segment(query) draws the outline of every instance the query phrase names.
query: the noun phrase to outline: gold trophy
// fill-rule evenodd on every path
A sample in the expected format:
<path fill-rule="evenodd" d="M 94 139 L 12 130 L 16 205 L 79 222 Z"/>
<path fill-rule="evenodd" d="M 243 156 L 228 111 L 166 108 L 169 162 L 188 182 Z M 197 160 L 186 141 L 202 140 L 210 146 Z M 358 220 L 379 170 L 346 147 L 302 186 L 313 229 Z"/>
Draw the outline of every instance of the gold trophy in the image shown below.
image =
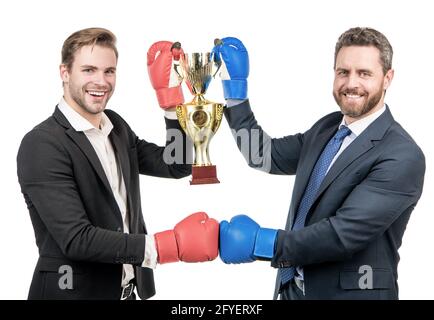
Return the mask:
<path fill-rule="evenodd" d="M 212 138 L 218 129 L 221 123 L 223 114 L 223 104 L 208 101 L 204 96 L 212 79 L 218 71 L 221 63 L 214 62 L 213 52 L 208 52 L 204 53 L 182 53 L 178 64 L 174 66 L 176 72 L 186 83 L 190 91 L 195 96 L 191 102 L 176 106 L 176 113 L 180 125 L 193 142 L 195 151 L 195 157 L 192 169 L 192 177 L 190 185 L 218 183 L 220 182 L 217 177 L 216 166 L 211 163 L 209 155 L 209 145 Z"/>

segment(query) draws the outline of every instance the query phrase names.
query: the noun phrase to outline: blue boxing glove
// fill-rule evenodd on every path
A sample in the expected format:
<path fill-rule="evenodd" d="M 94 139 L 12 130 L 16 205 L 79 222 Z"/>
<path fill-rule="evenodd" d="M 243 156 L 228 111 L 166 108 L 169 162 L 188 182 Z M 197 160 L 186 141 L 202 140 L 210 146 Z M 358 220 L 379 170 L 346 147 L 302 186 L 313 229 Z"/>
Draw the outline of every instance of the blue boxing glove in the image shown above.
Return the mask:
<path fill-rule="evenodd" d="M 220 237 L 219 242 L 220 258 L 226 263 L 241 263 L 252 262 L 258 259 L 265 260 L 271 260 L 275 251 L 275 244 L 277 236 L 277 230 L 262 228 L 253 220 L 249 217 L 245 215 L 238 215 L 233 217 L 229 223 L 225 220 L 220 223 Z"/>
<path fill-rule="evenodd" d="M 227 37 L 220 40 L 216 38 L 214 49 L 213 47 L 214 58 L 217 63 L 221 63 L 220 72 L 220 76 L 222 80 L 224 95 L 225 99 L 235 99 L 242 100 L 247 99 L 247 78 L 249 74 L 249 60 L 248 53 L 242 42 L 236 38 L 232 37 Z"/>

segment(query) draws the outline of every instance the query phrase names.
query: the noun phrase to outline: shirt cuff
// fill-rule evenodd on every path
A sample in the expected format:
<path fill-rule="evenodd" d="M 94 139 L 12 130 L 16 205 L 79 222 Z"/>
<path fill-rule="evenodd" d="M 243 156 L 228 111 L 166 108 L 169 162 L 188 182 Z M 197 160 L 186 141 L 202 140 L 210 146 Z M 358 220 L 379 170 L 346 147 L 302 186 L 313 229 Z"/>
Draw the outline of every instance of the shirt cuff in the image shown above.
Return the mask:
<path fill-rule="evenodd" d="M 149 268 L 154 269 L 156 268 L 158 255 L 155 243 L 154 236 L 152 235 L 145 235 L 146 239 L 145 250 L 144 260 L 141 266 Z"/>
<path fill-rule="evenodd" d="M 177 120 L 177 118 L 176 111 L 165 111 L 165 116 L 167 119 L 176 120 Z"/>
<path fill-rule="evenodd" d="M 229 108 L 240 104 L 247 100 L 247 99 L 240 100 L 238 99 L 228 99 L 226 100 L 227 104 L 228 109 Z"/>

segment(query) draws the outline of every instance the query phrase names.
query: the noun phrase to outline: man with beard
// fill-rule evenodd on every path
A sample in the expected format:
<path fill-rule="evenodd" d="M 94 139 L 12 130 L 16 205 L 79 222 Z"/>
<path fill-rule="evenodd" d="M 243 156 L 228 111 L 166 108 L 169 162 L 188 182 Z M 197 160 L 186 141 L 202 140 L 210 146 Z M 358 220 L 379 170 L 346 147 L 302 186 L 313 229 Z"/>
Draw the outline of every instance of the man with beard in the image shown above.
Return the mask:
<path fill-rule="evenodd" d="M 35 269 L 29 293 L 29 299 L 135 299 L 135 287 L 140 298 L 145 299 L 155 294 L 152 268 L 157 264 L 180 261 L 195 262 L 213 260 L 218 254 L 218 223 L 201 211 L 189 216 L 176 225 L 174 229 L 148 236 L 141 210 L 141 197 L 139 187 L 139 174 L 170 178 L 183 178 L 191 173 L 191 165 L 187 164 L 186 158 L 191 156 L 191 148 L 187 149 L 185 136 L 177 120 L 166 118 L 167 138 L 166 147 L 161 147 L 138 138 L 125 121 L 116 113 L 105 108 L 115 88 L 118 54 L 115 43 L 115 37 L 108 29 L 90 28 L 75 32 L 64 41 L 60 71 L 64 94 L 52 116 L 37 126 L 24 137 L 17 156 L 19 182 L 32 220 L 40 256 Z M 148 52 L 148 72 L 157 95 L 160 106 L 170 114 L 170 109 L 184 101 L 180 83 L 171 73 L 173 59 L 179 59 L 181 48 L 172 48 L 172 42 L 162 41 L 154 44 Z M 173 150 L 184 153 L 173 164 L 170 155 Z"/>
<path fill-rule="evenodd" d="M 383 34 L 371 28 L 352 28 L 342 34 L 336 43 L 335 54 L 333 95 L 342 112 L 331 113 L 319 120 L 306 132 L 275 139 L 270 138 L 258 124 L 247 100 L 247 79 L 249 71 L 248 53 L 242 42 L 235 38 L 225 38 L 215 43 L 216 60 L 223 62 L 222 73 L 223 87 L 228 106 L 225 115 L 241 150 L 249 165 L 272 174 L 296 175 L 292 198 L 285 230 L 262 228 L 246 215 L 234 216 L 230 222 L 224 221 L 220 223 L 220 256 L 225 263 L 244 263 L 261 259 L 270 260 L 273 267 L 279 268 L 274 298 L 289 299 L 398 299 L 397 268 L 399 257 L 398 251 L 410 215 L 422 193 L 425 169 L 425 159 L 421 150 L 406 131 L 395 121 L 384 99 L 393 77 L 391 45 Z"/>

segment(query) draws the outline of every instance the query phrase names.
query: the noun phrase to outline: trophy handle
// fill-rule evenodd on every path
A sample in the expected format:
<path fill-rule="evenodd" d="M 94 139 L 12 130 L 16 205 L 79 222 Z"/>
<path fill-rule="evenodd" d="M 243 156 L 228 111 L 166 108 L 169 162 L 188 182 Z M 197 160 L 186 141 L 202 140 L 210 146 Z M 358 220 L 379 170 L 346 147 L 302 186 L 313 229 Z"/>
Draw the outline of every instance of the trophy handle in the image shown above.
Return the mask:
<path fill-rule="evenodd" d="M 186 118 L 183 110 L 183 106 L 182 105 L 178 105 L 176 108 L 176 114 L 180 125 L 182 129 L 186 132 L 187 132 Z"/>
<path fill-rule="evenodd" d="M 214 129 L 214 134 L 218 129 L 222 121 L 224 109 L 224 106 L 221 104 L 216 104 L 216 117 L 217 123 Z"/>
<path fill-rule="evenodd" d="M 222 61 L 220 60 L 216 60 L 215 57 L 215 52 L 212 52 L 212 61 L 213 61 L 215 66 L 217 66 L 215 71 L 213 75 L 212 76 L 214 79 L 220 69 L 222 64 Z"/>
<path fill-rule="evenodd" d="M 178 70 L 179 66 L 179 60 L 173 60 L 173 66 L 176 73 L 181 80 L 185 79 L 184 78 Z M 177 41 L 175 42 L 174 42 L 171 48 L 171 52 L 174 49 L 181 49 L 181 43 Z"/>
<path fill-rule="evenodd" d="M 179 78 L 183 80 L 184 78 L 178 70 L 178 68 L 180 68 L 179 62 L 178 61 L 174 61 L 174 64 L 173 62 L 174 69 Z"/>

